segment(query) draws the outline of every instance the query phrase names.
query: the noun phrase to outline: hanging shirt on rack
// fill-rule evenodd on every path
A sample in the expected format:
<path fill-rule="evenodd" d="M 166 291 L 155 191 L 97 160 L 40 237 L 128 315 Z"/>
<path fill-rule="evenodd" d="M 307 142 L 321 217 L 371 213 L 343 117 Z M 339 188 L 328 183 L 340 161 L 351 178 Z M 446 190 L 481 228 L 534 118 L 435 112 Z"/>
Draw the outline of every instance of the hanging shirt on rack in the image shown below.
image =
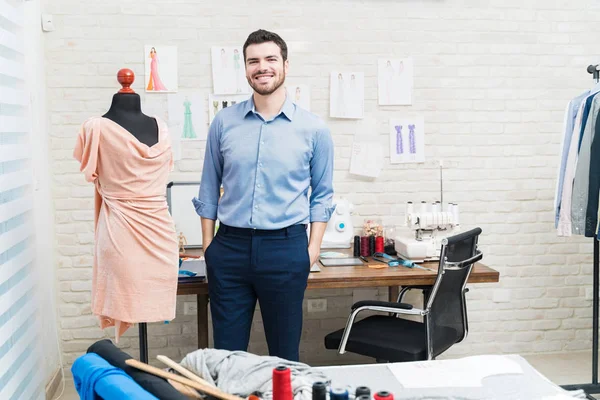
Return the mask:
<path fill-rule="evenodd" d="M 598 153 L 600 150 L 600 121 L 598 118 L 600 114 L 599 112 L 597 115 L 588 117 L 595 119 L 595 132 L 591 146 L 591 154 L 589 171 L 589 192 L 586 216 L 585 233 L 585 237 L 596 237 L 598 230 L 598 215 L 599 201 L 600 179 L 600 156 Z"/>
<path fill-rule="evenodd" d="M 566 168 L 567 158 L 569 150 L 576 117 L 578 111 L 581 105 L 590 94 L 589 90 L 575 98 L 569 102 L 565 111 L 565 116 L 561 146 L 561 161 L 559 167 L 555 198 L 555 227 L 558 228 L 559 218 L 564 181 L 564 176 Z"/>
<path fill-rule="evenodd" d="M 596 116 L 600 110 L 600 96 L 595 96 L 599 93 L 597 91 L 586 98 L 583 112 L 577 162 L 573 184 L 571 208 L 571 223 L 572 233 L 576 235 L 583 235 L 585 231 L 587 208 L 589 192 L 589 178 L 591 158 L 591 147 L 595 134 Z"/>
<path fill-rule="evenodd" d="M 571 133 L 569 142 L 570 144 L 567 155 L 566 162 L 560 208 L 559 213 L 559 219 L 557 227 L 558 235 L 561 236 L 571 236 L 572 231 L 571 216 L 571 208 L 573 185 L 574 177 L 577 165 L 579 136 L 580 136 L 583 110 L 586 103 L 582 103 L 579 108 L 575 121 L 574 127 Z"/>

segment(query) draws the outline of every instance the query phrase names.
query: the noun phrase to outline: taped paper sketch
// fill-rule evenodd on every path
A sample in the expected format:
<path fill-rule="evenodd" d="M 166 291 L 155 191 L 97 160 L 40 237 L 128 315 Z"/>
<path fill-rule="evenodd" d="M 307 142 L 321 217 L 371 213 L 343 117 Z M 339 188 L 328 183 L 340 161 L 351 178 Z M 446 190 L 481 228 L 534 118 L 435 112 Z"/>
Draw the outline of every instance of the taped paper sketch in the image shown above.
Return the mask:
<path fill-rule="evenodd" d="M 145 70 L 146 92 L 177 92 L 178 87 L 177 54 L 177 47 L 172 46 L 144 45 L 145 63 Z"/>
<path fill-rule="evenodd" d="M 424 148 L 424 119 L 421 115 L 416 117 L 411 117 L 392 119 L 390 121 L 390 161 L 392 164 L 397 163 L 409 163 L 414 162 L 419 163 L 425 161 Z"/>
<path fill-rule="evenodd" d="M 211 47 L 212 61 L 212 66 L 213 88 L 214 94 L 234 94 L 251 93 L 251 89 L 247 82 L 245 75 L 245 70 L 243 65 L 242 48 L 238 47 Z"/>
<path fill-rule="evenodd" d="M 180 93 L 168 95 L 169 124 L 172 138 L 176 136 L 183 140 L 205 139 L 207 134 L 207 127 L 205 103 L 206 99 L 205 94 L 195 93 Z"/>
<path fill-rule="evenodd" d="M 413 77 L 413 65 L 412 58 L 407 58 L 403 59 L 378 59 L 378 101 L 379 105 L 412 105 Z"/>
<path fill-rule="evenodd" d="M 330 116 L 334 118 L 352 118 L 359 119 L 364 117 L 364 73 L 360 72 L 336 72 L 331 72 L 330 93 Z"/>

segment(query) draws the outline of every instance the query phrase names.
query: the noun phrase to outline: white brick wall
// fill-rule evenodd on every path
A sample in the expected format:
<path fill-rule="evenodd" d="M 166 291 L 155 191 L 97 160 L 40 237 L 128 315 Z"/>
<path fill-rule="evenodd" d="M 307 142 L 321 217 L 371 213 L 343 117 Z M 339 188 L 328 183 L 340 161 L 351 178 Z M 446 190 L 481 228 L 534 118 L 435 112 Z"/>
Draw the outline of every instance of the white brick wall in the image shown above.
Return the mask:
<path fill-rule="evenodd" d="M 405 201 L 438 200 L 438 158 L 445 158 L 445 201 L 460 203 L 464 226 L 482 226 L 481 244 L 485 262 L 501 272 L 501 283 L 471 285 L 469 298 L 470 335 L 466 341 L 448 351 L 447 356 L 481 353 L 569 351 L 590 348 L 591 308 L 591 241 L 578 237 L 566 239 L 557 237 L 553 228 L 552 204 L 563 111 L 567 101 L 592 85 L 591 77 L 585 70 L 588 64 L 600 62 L 596 56 L 600 9 L 593 0 L 568 1 L 522 0 L 450 0 L 443 2 L 316 1 L 278 2 L 227 0 L 211 4 L 189 0 L 167 2 L 154 0 L 106 1 L 53 0 L 44 11 L 54 14 L 56 31 L 46 35 L 46 53 L 55 216 L 59 289 L 60 334 L 66 361 L 70 363 L 95 340 L 114 335 L 98 329 L 89 309 L 92 254 L 93 199 L 91 186 L 85 183 L 71 154 L 79 124 L 88 117 L 104 113 L 117 89 L 116 71 L 127 66 L 139 76 L 133 87 L 141 94 L 145 110 L 166 117 L 167 104 L 164 95 L 147 96 L 143 91 L 143 44 L 158 41 L 179 46 L 179 88 L 200 90 L 207 96 L 211 89 L 210 46 L 215 45 L 241 45 L 250 31 L 261 28 L 277 31 L 290 44 L 290 81 L 310 84 L 313 111 L 326 119 L 336 143 L 335 190 L 356 204 L 355 224 L 360 225 L 365 217 L 381 217 L 386 224 L 400 224 Z M 390 165 L 387 158 L 381 176 L 373 182 L 348 175 L 350 148 L 356 122 L 328 119 L 329 71 L 339 69 L 365 72 L 365 113 L 378 121 L 372 138 L 386 145 L 388 118 L 409 113 L 424 113 L 426 124 L 426 163 L 422 165 Z M 325 333 L 344 325 L 353 294 L 352 290 L 310 291 L 308 297 L 328 297 L 328 313 L 306 314 L 301 359 L 313 364 L 366 361 L 351 355 L 340 357 L 329 351 L 319 353 Z M 413 107 L 377 107 L 377 57 L 413 56 L 415 64 L 415 90 Z M 195 348 L 196 317 L 183 315 L 183 302 L 195 299 L 180 297 L 177 318 L 170 324 L 149 325 L 151 358 L 160 353 L 179 358 Z M 198 141 L 185 150 L 172 179 L 199 179 L 205 143 Z M 265 354 L 266 348 L 258 312 L 249 350 Z M 137 329 L 130 329 L 121 345 L 136 356 Z"/>

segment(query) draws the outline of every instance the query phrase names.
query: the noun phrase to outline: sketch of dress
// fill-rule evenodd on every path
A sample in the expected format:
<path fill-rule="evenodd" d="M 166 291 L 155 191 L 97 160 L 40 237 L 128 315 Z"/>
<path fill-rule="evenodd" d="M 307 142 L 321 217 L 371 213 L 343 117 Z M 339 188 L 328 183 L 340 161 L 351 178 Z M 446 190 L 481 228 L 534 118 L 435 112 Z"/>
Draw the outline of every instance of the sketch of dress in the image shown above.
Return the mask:
<path fill-rule="evenodd" d="M 415 128 L 415 124 L 410 124 L 408 125 L 409 131 L 409 150 L 411 154 L 416 154 L 415 131 L 414 133 Z"/>
<path fill-rule="evenodd" d="M 213 101 L 213 115 L 216 115 L 218 113 L 219 109 L 219 102 L 217 101 Z"/>
<path fill-rule="evenodd" d="M 197 138 L 194 130 L 192 120 L 191 103 L 187 98 L 184 103 L 184 125 L 183 129 L 182 138 L 191 139 Z"/>
<path fill-rule="evenodd" d="M 159 75 L 158 69 L 158 57 L 155 49 L 153 47 L 150 53 L 150 58 L 152 59 L 150 65 L 150 74 L 148 83 L 147 88 L 148 91 L 164 91 L 168 90 L 163 83 Z"/>
<path fill-rule="evenodd" d="M 402 130 L 402 126 L 400 125 L 401 126 L 396 125 L 395 127 L 396 133 L 396 154 L 404 154 L 403 147 Z"/>
<path fill-rule="evenodd" d="M 301 90 L 299 86 L 297 86 L 295 92 L 295 103 L 298 105 L 300 103 L 301 97 Z"/>

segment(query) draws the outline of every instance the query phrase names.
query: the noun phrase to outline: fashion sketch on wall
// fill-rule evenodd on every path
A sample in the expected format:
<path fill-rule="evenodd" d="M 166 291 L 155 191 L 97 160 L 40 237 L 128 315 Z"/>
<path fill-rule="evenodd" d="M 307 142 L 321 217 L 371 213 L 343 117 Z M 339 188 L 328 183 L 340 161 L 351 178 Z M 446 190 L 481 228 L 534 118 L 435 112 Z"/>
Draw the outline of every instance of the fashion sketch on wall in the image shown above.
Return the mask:
<path fill-rule="evenodd" d="M 213 88 L 214 94 L 240 94 L 251 93 L 251 89 L 246 79 L 243 55 L 243 51 L 241 47 L 220 47 L 216 46 L 211 48 Z"/>
<path fill-rule="evenodd" d="M 177 46 L 171 46 L 147 45 L 144 47 L 145 59 L 145 80 L 146 92 L 177 92 L 178 88 L 178 71 Z"/>
<path fill-rule="evenodd" d="M 293 103 L 302 108 L 310 112 L 310 90 L 307 84 L 298 84 L 296 85 L 286 85 L 287 95 L 293 102 Z"/>
<path fill-rule="evenodd" d="M 390 120 L 389 127 L 390 149 L 390 161 L 392 164 L 401 163 L 421 163 L 425 161 L 424 146 L 424 118 L 421 116 L 414 117 L 394 118 Z"/>
<path fill-rule="evenodd" d="M 250 98 L 251 94 L 235 95 L 220 95 L 210 94 L 208 99 L 209 115 L 209 124 L 212 122 L 216 114 L 224 108 L 234 105 Z"/>
<path fill-rule="evenodd" d="M 348 118 L 359 119 L 363 118 L 364 112 L 364 73 L 360 72 L 343 72 L 335 71 L 331 73 L 330 90 L 330 117 L 337 118 Z"/>
<path fill-rule="evenodd" d="M 379 105 L 412 105 L 413 79 L 413 65 L 412 58 L 406 58 L 402 59 L 378 59 L 378 101 Z"/>
<path fill-rule="evenodd" d="M 206 99 L 205 95 L 198 93 L 180 92 L 176 94 L 169 94 L 168 98 L 169 126 L 172 137 L 177 137 L 181 140 L 193 140 L 206 139 L 208 127 L 206 117 Z"/>

